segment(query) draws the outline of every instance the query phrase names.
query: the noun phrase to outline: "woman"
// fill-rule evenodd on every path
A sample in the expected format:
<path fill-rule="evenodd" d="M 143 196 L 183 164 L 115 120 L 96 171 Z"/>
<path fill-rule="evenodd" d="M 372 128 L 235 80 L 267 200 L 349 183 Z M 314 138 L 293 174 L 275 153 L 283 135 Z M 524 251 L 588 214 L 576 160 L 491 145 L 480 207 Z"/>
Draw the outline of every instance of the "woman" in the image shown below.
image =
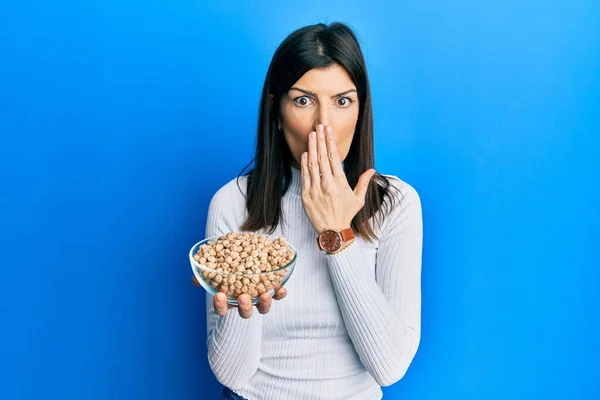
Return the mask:
<path fill-rule="evenodd" d="M 411 186 L 394 176 L 375 174 L 371 98 L 365 62 L 355 35 L 345 24 L 336 23 L 329 26 L 319 24 L 298 29 L 283 41 L 273 56 L 262 91 L 254 168 L 223 186 L 213 197 L 209 206 L 206 237 L 237 231 L 251 231 L 285 237 L 297 248 L 298 256 L 294 273 L 284 288 L 279 289 L 272 299 L 264 292 L 255 312 L 247 294 L 240 296 L 238 309 L 232 312 L 223 292 L 207 299 L 208 359 L 215 376 L 224 386 L 224 399 L 381 399 L 381 386 L 391 385 L 403 377 L 416 352 L 420 338 L 422 222 L 420 198 Z"/>

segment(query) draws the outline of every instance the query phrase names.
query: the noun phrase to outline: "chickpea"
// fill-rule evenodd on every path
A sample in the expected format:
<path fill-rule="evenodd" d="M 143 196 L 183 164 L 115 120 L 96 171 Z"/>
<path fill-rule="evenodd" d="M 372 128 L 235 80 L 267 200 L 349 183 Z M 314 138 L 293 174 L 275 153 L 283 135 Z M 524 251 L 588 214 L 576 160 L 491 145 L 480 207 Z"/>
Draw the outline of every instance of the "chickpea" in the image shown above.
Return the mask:
<path fill-rule="evenodd" d="M 231 232 L 221 236 L 215 241 L 210 241 L 202 245 L 193 257 L 195 261 L 215 271 L 202 271 L 202 277 L 214 288 L 230 297 L 236 297 L 246 292 L 253 297 L 259 296 L 266 291 L 280 287 L 280 283 L 287 274 L 285 270 L 273 272 L 293 259 L 293 253 L 288 248 L 287 240 L 283 237 L 272 240 L 265 235 L 251 232 Z"/>
<path fill-rule="evenodd" d="M 263 283 L 261 283 L 257 284 L 257 287 L 256 287 L 259 294 L 260 295 L 265 292 L 267 291 Z"/>

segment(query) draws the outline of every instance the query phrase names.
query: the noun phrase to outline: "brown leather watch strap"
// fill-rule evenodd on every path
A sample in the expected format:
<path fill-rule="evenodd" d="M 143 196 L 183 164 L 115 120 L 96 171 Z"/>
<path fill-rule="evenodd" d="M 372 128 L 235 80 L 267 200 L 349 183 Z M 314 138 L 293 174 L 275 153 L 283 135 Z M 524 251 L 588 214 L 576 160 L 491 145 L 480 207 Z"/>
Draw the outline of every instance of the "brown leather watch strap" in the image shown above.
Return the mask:
<path fill-rule="evenodd" d="M 343 242 L 346 242 L 355 238 L 355 235 L 353 231 L 352 227 L 351 227 L 340 231 L 340 232 L 342 239 Z"/>

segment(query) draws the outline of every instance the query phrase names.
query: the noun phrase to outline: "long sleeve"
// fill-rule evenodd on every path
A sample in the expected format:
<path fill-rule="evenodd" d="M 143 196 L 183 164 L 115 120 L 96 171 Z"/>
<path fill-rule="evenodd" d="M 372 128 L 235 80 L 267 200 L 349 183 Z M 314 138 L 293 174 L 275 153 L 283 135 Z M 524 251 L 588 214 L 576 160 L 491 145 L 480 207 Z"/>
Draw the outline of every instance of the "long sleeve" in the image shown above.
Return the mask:
<path fill-rule="evenodd" d="M 209 364 L 218 381 L 229 388 L 234 389 L 241 387 L 253 376 L 258 367 L 261 355 L 262 315 L 255 311 L 250 319 L 241 318 L 236 308 L 230 310 L 225 316 L 219 316 L 213 309 L 213 298 L 207 291 L 206 296 L 207 330 L 207 342 Z M 214 195 L 209 206 L 205 237 L 219 236 L 234 231 L 239 231 L 239 219 L 242 214 L 238 211 L 244 209 L 242 205 L 238 204 L 240 197 L 231 192 L 232 185 L 221 189 Z"/>
<path fill-rule="evenodd" d="M 349 335 L 362 363 L 380 386 L 389 386 L 403 377 L 416 353 L 420 340 L 421 274 L 422 244 L 422 215 L 420 198 L 414 188 L 407 184 L 401 188 L 401 201 L 386 218 L 379 240 L 375 277 L 371 274 L 359 245 L 355 242 L 337 254 L 327 256 L 327 262 L 341 313 Z"/>

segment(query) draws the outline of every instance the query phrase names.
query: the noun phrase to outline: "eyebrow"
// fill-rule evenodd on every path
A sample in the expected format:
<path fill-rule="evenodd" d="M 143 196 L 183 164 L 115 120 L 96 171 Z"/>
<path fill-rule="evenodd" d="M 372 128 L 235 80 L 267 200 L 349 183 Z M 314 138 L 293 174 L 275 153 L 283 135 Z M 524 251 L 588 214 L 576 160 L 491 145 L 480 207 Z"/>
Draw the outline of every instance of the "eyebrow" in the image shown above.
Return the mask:
<path fill-rule="evenodd" d="M 295 87 L 293 87 L 288 90 L 296 90 L 305 94 L 310 95 L 314 97 L 318 97 L 316 93 L 303 89 Z M 334 98 L 342 96 L 348 94 L 352 92 L 356 92 L 357 94 L 357 90 L 355 89 L 351 89 L 337 94 L 333 96 L 330 97 L 333 98 Z"/>

